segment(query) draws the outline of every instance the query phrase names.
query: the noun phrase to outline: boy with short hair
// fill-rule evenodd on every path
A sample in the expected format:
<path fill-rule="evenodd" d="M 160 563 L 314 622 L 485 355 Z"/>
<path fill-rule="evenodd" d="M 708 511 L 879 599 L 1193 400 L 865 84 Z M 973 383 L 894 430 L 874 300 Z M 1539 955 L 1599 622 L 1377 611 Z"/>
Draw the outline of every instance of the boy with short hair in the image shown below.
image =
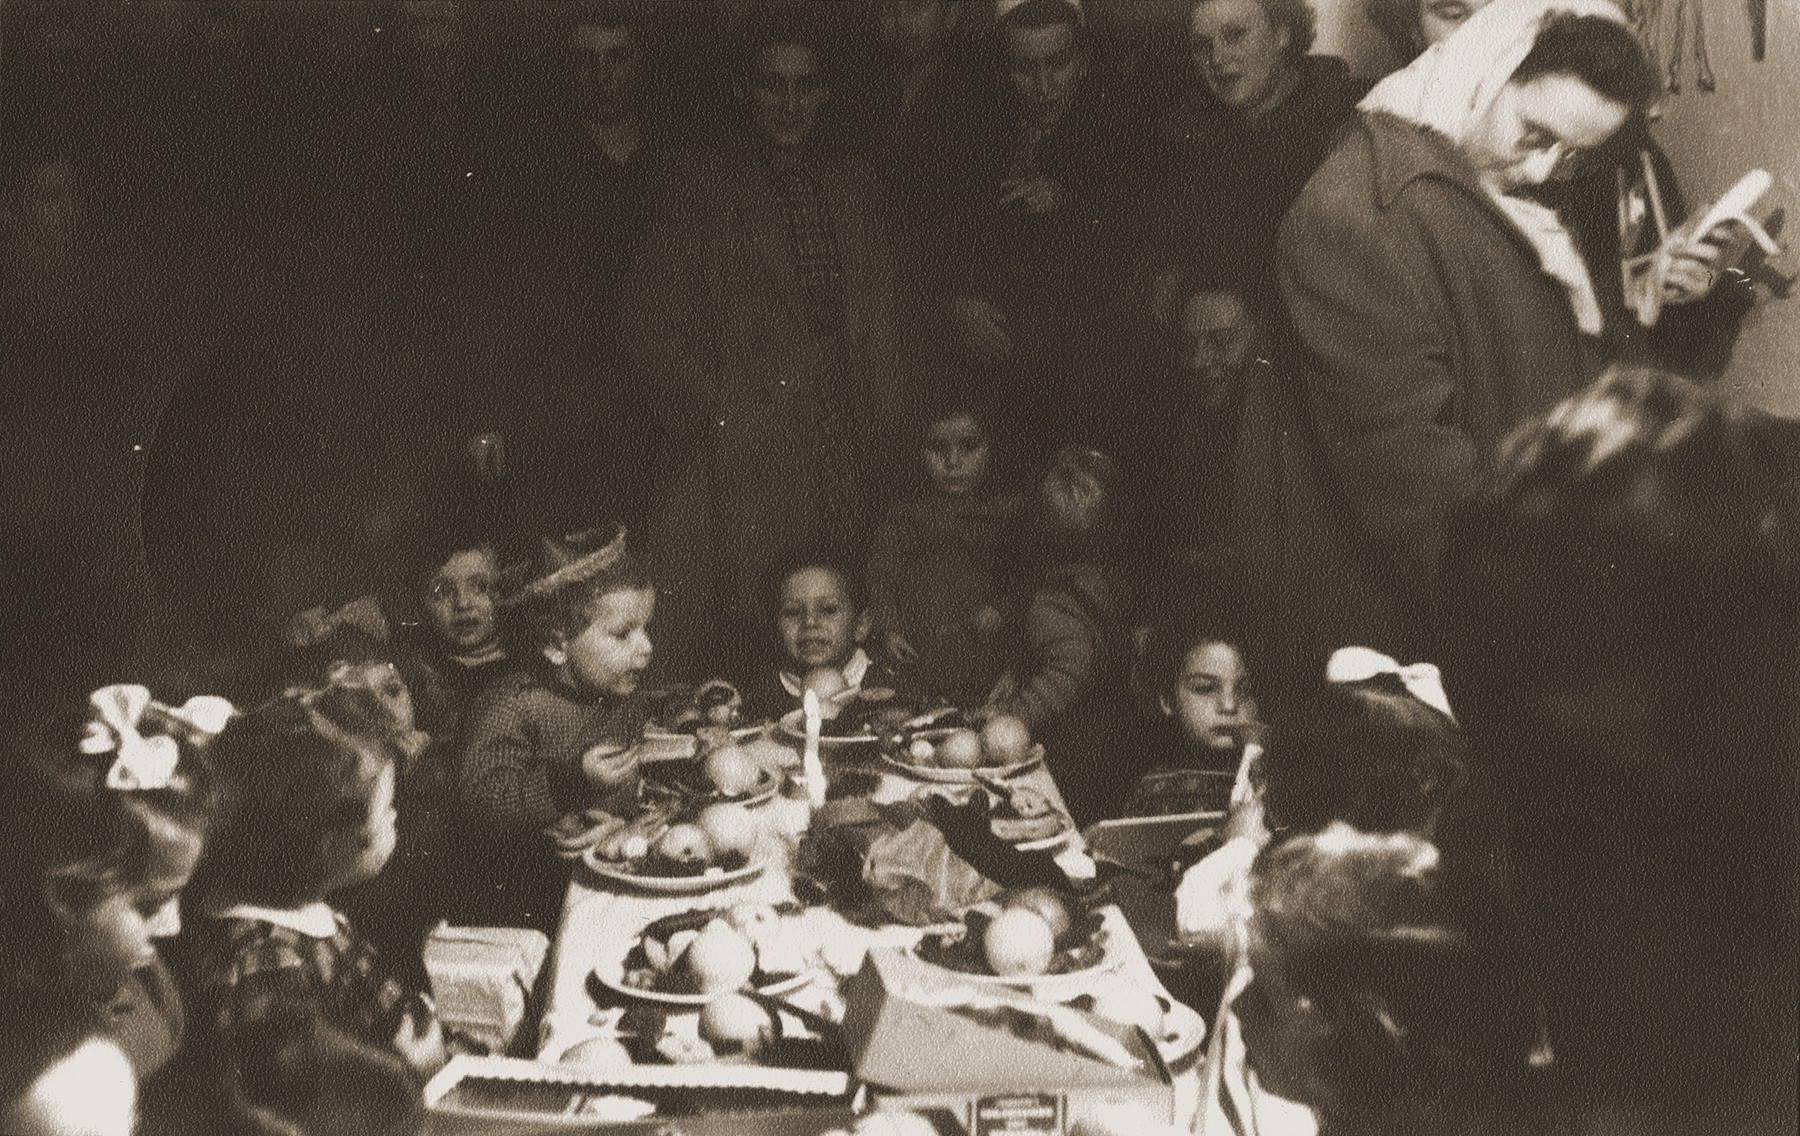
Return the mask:
<path fill-rule="evenodd" d="M 455 779 L 458 848 L 468 860 L 467 900 L 483 923 L 554 930 L 567 875 L 547 831 L 566 815 L 595 807 L 620 815 L 634 814 L 641 777 L 635 747 L 643 736 L 647 712 L 637 695 L 653 652 L 646 626 L 654 612 L 656 592 L 648 577 L 627 553 L 623 529 L 607 543 L 590 530 L 559 541 L 546 538 L 534 577 L 501 600 L 502 630 L 509 644 L 510 668 L 479 694 L 469 712 Z"/>

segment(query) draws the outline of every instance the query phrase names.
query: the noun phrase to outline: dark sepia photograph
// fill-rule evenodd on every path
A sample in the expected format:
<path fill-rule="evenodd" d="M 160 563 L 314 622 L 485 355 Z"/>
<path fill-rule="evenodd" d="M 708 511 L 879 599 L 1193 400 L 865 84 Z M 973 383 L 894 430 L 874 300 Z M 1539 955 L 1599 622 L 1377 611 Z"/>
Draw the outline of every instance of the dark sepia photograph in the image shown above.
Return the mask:
<path fill-rule="evenodd" d="M 1800 0 L 0 0 L 0 1136 L 1792 1136 L 1800 1127 L 1800 298 Z"/>

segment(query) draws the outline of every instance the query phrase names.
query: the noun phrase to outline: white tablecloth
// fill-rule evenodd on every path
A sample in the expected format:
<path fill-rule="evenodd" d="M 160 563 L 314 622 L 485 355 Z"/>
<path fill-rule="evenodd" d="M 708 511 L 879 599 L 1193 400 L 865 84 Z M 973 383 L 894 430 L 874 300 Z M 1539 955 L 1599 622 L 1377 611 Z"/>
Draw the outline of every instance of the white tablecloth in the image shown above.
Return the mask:
<path fill-rule="evenodd" d="M 583 867 L 574 870 L 552 955 L 538 1057 L 553 1063 L 570 1047 L 611 1031 L 624 999 L 603 991 L 599 1000 L 590 992 L 589 975 L 600 965 L 611 968 L 649 922 L 677 912 L 706 908 L 727 908 L 742 902 L 773 904 L 794 900 L 789 865 L 779 857 L 760 877 L 699 895 L 675 896 L 630 892 L 597 877 Z M 795 918 L 798 940 L 814 947 L 827 964 L 804 988 L 784 996 L 800 1006 L 830 1012 L 838 991 L 835 977 L 854 973 L 871 947 L 911 945 L 924 933 L 922 928 L 906 926 L 861 927 L 828 908 L 810 908 Z M 1116 963 L 1104 977 L 1083 983 L 1083 992 L 1098 993 L 1108 981 L 1128 983 L 1166 995 L 1134 935 L 1116 907 L 1104 910 L 1109 936 L 1108 956 Z M 1191 1116 L 1198 1093 L 1197 1074 L 1183 1062 L 1177 1078 L 1178 1116 Z M 901 776 L 885 772 L 874 799 L 884 802 L 905 799 L 922 786 Z M 1076 837 L 1058 858 L 1073 875 L 1092 874 L 1093 867 Z M 1047 792 L 1060 806 L 1061 796 L 1048 772 L 1041 767 L 1020 776 L 1019 782 Z M 1199 1019 L 1178 1006 L 1176 1012 L 1192 1035 L 1200 1030 Z M 670 1028 L 683 1028 L 681 1017 L 677 1015 Z"/>

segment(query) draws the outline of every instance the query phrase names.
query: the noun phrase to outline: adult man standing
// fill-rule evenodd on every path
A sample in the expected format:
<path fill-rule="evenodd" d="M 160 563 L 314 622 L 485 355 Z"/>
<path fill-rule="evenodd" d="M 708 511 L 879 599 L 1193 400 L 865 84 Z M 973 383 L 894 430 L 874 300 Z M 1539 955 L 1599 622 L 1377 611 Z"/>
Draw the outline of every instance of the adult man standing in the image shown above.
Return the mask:
<path fill-rule="evenodd" d="M 803 543 L 854 538 L 864 523 L 869 472 L 896 467 L 882 460 L 882 429 L 905 406 L 895 379 L 893 284 L 877 184 L 866 164 L 817 147 L 813 129 L 831 92 L 818 34 L 805 8 L 760 13 L 745 38 L 734 85 L 749 122 L 739 136 L 714 149 L 680 154 L 652 189 L 648 227 L 638 244 L 622 317 L 628 347 L 654 389 L 660 415 L 676 446 L 672 477 L 659 494 L 648 536 L 659 589 L 658 657 L 671 671 L 719 663 L 720 649 L 762 641 L 767 625 L 766 581 L 781 557 Z"/>
<path fill-rule="evenodd" d="M 965 189 L 948 219 L 946 282 L 949 316 L 964 363 L 986 376 L 994 401 L 1017 431 L 1024 453 L 1047 452 L 1079 408 L 1090 421 L 1100 392 L 1084 388 L 1108 353 L 1103 312 L 1111 295 L 1132 196 L 1121 183 L 1134 164 L 1113 137 L 1088 86 L 1085 18 L 1076 0 L 998 0 L 995 54 L 1004 109 L 985 117 L 973 133 L 963 163 Z"/>

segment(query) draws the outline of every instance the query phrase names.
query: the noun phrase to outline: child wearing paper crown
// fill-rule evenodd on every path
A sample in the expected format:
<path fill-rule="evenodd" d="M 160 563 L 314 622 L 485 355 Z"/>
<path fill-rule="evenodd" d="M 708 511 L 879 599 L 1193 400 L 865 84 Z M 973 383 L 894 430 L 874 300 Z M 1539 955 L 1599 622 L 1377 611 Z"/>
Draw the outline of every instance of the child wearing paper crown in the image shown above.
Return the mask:
<path fill-rule="evenodd" d="M 234 720 L 210 752 L 225 804 L 193 887 L 205 910 L 181 945 L 180 968 L 202 1029 L 186 1061 L 194 1086 L 194 1130 L 316 1131 L 316 1116 L 404 1114 L 415 1102 L 421 1083 L 447 1060 L 442 1032 L 429 1000 L 396 977 L 396 971 L 332 902 L 333 895 L 375 877 L 386 864 L 395 844 L 396 726 L 378 697 L 363 686 L 336 685 L 318 689 L 293 689 Z M 311 1056 L 322 1044 L 341 1057 L 329 1079 Z"/>
<path fill-rule="evenodd" d="M 502 599 L 502 629 L 508 642 L 509 668 L 478 695 L 468 711 L 456 774 L 456 810 L 450 838 L 469 872 L 459 901 L 466 921 L 555 931 L 568 875 L 551 830 L 565 816 L 594 808 L 625 816 L 634 814 L 641 781 L 636 750 L 646 725 L 646 709 L 637 694 L 653 651 L 646 627 L 655 609 L 656 590 L 627 550 L 622 528 L 610 541 L 593 532 L 545 542 L 532 577 Z"/>
<path fill-rule="evenodd" d="M 199 857 L 212 809 L 211 783 L 199 756 L 232 711 L 224 699 L 198 698 L 177 709 L 156 704 L 142 686 L 111 686 L 90 695 L 87 722 L 72 714 L 48 717 L 10 732 L 8 746 L 17 766 L 0 821 L 8 838 L 0 844 L 0 1003 L 54 1005 L 69 1028 L 116 1042 L 140 1082 L 163 1067 L 180 1046 L 186 1022 L 181 1000 L 155 946 L 181 930 L 177 901 Z M 18 1039 L 0 1033 L 0 1046 L 11 1047 Z"/>

